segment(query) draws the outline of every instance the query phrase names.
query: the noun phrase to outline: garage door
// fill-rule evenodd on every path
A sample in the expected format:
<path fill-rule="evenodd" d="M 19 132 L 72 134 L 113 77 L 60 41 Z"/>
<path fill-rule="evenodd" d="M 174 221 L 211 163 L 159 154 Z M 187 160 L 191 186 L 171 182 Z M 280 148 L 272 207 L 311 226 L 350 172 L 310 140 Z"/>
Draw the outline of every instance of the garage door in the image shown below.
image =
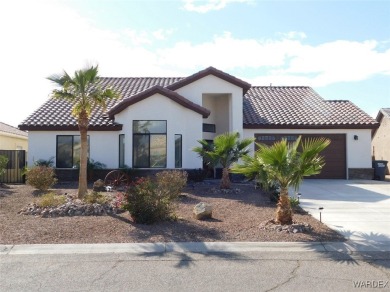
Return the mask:
<path fill-rule="evenodd" d="M 325 137 L 330 139 L 331 143 L 322 153 L 325 159 L 325 165 L 322 171 L 319 175 L 313 176 L 310 178 L 337 179 L 346 179 L 346 139 L 345 134 L 277 134 L 255 134 L 256 142 L 271 145 L 275 142 L 280 140 L 284 138 L 291 142 L 294 141 L 301 135 L 303 139 L 307 138 L 320 137 Z"/>

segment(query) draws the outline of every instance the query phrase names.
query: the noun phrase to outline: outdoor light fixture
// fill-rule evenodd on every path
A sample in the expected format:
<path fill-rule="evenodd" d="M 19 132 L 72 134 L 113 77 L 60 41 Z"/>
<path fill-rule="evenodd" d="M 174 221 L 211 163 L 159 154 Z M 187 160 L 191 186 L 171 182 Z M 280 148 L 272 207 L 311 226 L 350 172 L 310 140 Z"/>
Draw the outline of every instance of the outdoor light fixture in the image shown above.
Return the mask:
<path fill-rule="evenodd" d="M 354 135 L 354 140 L 358 140 L 358 135 Z"/>
<path fill-rule="evenodd" d="M 298 199 L 298 204 L 300 201 L 301 193 L 298 193 L 296 194 Z"/>
<path fill-rule="evenodd" d="M 320 222 L 322 222 L 321 213 L 321 212 L 324 208 L 323 207 L 319 207 L 320 213 Z"/>

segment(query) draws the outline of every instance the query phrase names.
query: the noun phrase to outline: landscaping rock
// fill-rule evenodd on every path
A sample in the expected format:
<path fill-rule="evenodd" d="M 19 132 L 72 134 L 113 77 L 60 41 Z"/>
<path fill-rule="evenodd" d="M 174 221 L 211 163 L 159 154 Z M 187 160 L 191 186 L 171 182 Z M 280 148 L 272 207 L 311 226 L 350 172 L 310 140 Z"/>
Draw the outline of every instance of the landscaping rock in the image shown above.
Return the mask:
<path fill-rule="evenodd" d="M 201 202 L 196 205 L 193 210 L 194 217 L 199 220 L 209 219 L 212 218 L 213 205 L 203 202 Z"/>
<path fill-rule="evenodd" d="M 117 207 L 117 203 L 113 201 L 102 205 L 97 203 L 91 204 L 85 202 L 69 195 L 65 195 L 67 202 L 61 205 L 53 207 L 49 207 L 41 208 L 34 203 L 30 204 L 24 208 L 17 213 L 24 215 L 33 215 L 40 216 L 46 218 L 60 217 L 69 216 L 99 216 L 113 214 L 117 214 L 125 211 Z"/>
<path fill-rule="evenodd" d="M 106 191 L 105 185 L 103 180 L 99 179 L 98 180 L 94 182 L 93 187 L 93 191 L 100 192 Z"/>

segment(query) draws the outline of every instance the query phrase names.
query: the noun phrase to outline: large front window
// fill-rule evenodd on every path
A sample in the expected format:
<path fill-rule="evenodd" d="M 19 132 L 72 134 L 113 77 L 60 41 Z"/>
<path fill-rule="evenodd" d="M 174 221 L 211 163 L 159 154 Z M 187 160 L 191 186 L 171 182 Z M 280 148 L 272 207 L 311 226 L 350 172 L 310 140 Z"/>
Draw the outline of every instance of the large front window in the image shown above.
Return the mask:
<path fill-rule="evenodd" d="M 167 128 L 167 121 L 133 121 L 133 167 L 138 168 L 165 168 L 167 159 L 167 140 L 166 136 Z"/>
<path fill-rule="evenodd" d="M 80 156 L 81 144 L 80 135 L 75 136 L 69 135 L 57 135 L 57 145 L 56 149 L 57 153 L 56 158 L 56 168 L 74 168 L 79 167 Z M 89 147 L 89 135 L 88 137 L 88 149 Z M 89 148 L 88 151 L 89 154 Z"/>

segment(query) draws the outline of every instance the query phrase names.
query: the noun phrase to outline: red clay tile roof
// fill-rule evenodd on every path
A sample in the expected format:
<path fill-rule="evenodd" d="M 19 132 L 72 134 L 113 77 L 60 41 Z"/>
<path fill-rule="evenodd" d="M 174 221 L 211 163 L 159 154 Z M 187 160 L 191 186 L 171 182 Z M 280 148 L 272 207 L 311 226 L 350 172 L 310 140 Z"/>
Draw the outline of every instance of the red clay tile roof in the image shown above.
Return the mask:
<path fill-rule="evenodd" d="M 257 86 L 251 88 L 244 97 L 244 103 L 243 107 L 244 113 L 244 128 L 370 128 L 370 129 L 378 127 L 378 123 L 372 118 L 352 103 L 345 100 L 324 100 L 311 87 L 297 86 L 280 87 L 274 86 Z"/>
<path fill-rule="evenodd" d="M 71 113 L 72 106 L 69 102 L 50 98 L 37 110 L 19 125 L 19 128 L 23 130 L 78 130 L 77 120 Z M 166 86 L 183 78 L 159 78 L 149 77 L 127 78 L 107 78 L 103 77 L 99 79 L 102 87 L 110 86 L 111 88 L 120 93 L 122 99 L 108 101 L 107 106 L 108 111 L 123 100 L 156 85 Z M 89 126 L 89 130 L 101 131 L 114 130 L 122 130 L 122 125 L 116 123 L 99 109 L 95 109 L 91 114 Z"/>
<path fill-rule="evenodd" d="M 28 137 L 28 133 L 20 130 L 14 127 L 4 123 L 0 122 L 0 132 L 7 133 L 15 135 L 22 136 L 27 138 Z"/>
<path fill-rule="evenodd" d="M 209 75 L 213 75 L 219 78 L 235 85 L 242 88 L 244 92 L 244 94 L 251 88 L 251 84 L 248 83 L 231 75 L 217 69 L 213 67 L 209 67 L 192 75 L 182 79 L 172 84 L 167 86 L 167 88 L 172 90 L 176 90 L 180 88 L 204 77 Z"/>
<path fill-rule="evenodd" d="M 349 101 L 329 101 L 322 99 L 311 87 L 264 87 L 258 86 L 250 88 L 250 84 L 214 68 L 210 67 L 186 78 L 178 77 L 170 78 L 166 77 L 162 78 L 145 77 L 135 78 L 101 78 L 102 87 L 110 86 L 121 94 L 121 99 L 109 101 L 107 105 L 108 114 L 98 109 L 91 114 L 89 130 L 122 130 L 122 125 L 115 122 L 112 117 L 126 107 L 147 97 L 150 92 L 156 90 L 186 107 L 206 116 L 208 115 L 207 109 L 193 103 L 173 91 L 192 82 L 210 74 L 216 76 L 243 88 L 244 92 L 248 90 L 244 97 L 243 111 L 244 121 L 243 119 L 244 128 L 369 128 L 373 129 L 379 126 L 377 122 Z M 49 99 L 36 111 L 31 115 L 18 127 L 22 130 L 78 130 L 76 119 L 71 114 L 71 104 L 65 101 Z"/>
<path fill-rule="evenodd" d="M 201 106 L 190 101 L 184 97 L 175 92 L 163 87 L 159 85 L 156 85 L 131 97 L 124 99 L 119 103 L 109 110 L 108 114 L 110 118 L 114 118 L 115 115 L 123 110 L 129 106 L 136 103 L 157 93 L 158 93 L 167 97 L 181 105 L 196 112 L 200 114 L 206 119 L 210 114 L 209 110 Z"/>

